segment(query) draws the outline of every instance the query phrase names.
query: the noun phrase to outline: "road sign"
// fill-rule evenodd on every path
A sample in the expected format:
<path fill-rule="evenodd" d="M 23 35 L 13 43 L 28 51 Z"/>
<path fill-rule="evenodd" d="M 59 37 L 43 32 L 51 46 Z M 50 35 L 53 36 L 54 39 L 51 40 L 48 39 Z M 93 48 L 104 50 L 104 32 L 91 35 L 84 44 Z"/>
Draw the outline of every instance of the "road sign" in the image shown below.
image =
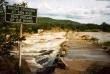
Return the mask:
<path fill-rule="evenodd" d="M 27 24 L 31 24 L 36 23 L 37 17 L 37 9 L 30 8 L 26 8 L 18 6 L 15 6 L 7 5 L 6 8 L 5 18 L 6 16 L 5 20 L 6 18 L 6 22 L 17 23 L 22 23 L 20 22 Z"/>

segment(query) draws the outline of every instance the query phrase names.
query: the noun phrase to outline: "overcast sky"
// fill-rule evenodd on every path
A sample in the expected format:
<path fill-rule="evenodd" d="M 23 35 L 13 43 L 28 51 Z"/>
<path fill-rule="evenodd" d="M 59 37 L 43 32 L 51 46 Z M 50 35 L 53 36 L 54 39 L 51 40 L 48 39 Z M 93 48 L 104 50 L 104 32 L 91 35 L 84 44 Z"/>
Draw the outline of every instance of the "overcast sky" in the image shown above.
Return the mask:
<path fill-rule="evenodd" d="M 38 8 L 38 16 L 42 16 L 54 18 L 61 19 L 67 19 L 83 23 L 94 23 L 101 24 L 102 22 L 106 22 L 110 24 L 110 0 L 23 0 L 24 1 L 26 1 L 27 2 L 29 7 L 36 8 Z M 16 3 L 21 2 L 22 2 L 22 0 L 12 0 L 7 0 L 11 2 L 9 3 L 18 2 Z"/>

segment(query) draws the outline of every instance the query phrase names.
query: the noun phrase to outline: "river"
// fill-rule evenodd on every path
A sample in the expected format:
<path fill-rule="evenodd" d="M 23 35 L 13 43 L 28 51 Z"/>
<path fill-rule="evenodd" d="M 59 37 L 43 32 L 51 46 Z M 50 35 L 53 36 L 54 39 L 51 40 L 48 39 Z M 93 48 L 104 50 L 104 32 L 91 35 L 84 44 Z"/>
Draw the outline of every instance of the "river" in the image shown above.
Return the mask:
<path fill-rule="evenodd" d="M 22 52 L 22 58 L 24 58 L 28 64 L 31 71 L 32 72 L 34 73 L 32 74 L 36 74 L 36 70 L 40 68 L 42 69 L 44 66 L 48 64 L 48 65 L 52 65 L 53 62 L 61 47 L 60 46 L 65 40 L 66 42 L 66 38 L 65 36 L 66 32 L 46 32 L 42 33 L 32 34 L 31 36 L 27 37 L 26 36 L 26 40 L 22 42 L 22 50 L 21 48 Z M 39 62 L 37 62 L 41 60 L 44 59 L 43 61 Z M 48 59 L 48 61 L 45 60 Z M 48 53 L 49 52 L 51 53 Z"/>
<path fill-rule="evenodd" d="M 104 41 L 102 42 L 106 41 L 110 41 L 110 33 L 100 32 L 73 32 L 75 33 L 70 32 L 68 35 L 68 37 L 69 41 L 65 44 L 69 44 L 67 45 L 70 46 L 69 51 L 68 49 L 67 54 L 65 58 L 71 59 L 84 60 L 100 61 L 102 61 L 109 62 L 110 60 L 110 56 L 106 53 L 104 52 L 102 48 L 97 47 L 93 44 L 92 43 L 85 40 L 82 40 L 78 38 L 83 35 L 88 35 L 92 37 L 98 38 L 101 42 Z"/>

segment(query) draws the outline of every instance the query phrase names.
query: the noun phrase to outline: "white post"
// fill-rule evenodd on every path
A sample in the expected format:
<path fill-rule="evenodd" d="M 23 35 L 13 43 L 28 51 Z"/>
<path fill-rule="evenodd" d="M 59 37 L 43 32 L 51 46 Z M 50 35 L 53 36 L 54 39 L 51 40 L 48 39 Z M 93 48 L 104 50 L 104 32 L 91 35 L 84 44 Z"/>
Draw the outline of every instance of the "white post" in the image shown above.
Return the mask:
<path fill-rule="evenodd" d="M 21 50 L 22 46 L 21 42 L 22 44 L 22 40 L 20 41 L 19 42 L 19 68 L 21 68 L 22 62 L 22 55 Z M 20 38 L 22 38 L 22 33 L 23 23 L 21 18 L 20 30 Z M 23 3 L 23 0 L 22 1 Z"/>
<path fill-rule="evenodd" d="M 19 69 L 21 66 L 22 56 L 21 52 L 21 48 L 22 44 L 20 43 L 23 41 L 19 41 Z M 23 26 L 22 28 L 23 24 L 21 22 L 20 29 L 20 39 L 22 36 L 22 30 Z"/>

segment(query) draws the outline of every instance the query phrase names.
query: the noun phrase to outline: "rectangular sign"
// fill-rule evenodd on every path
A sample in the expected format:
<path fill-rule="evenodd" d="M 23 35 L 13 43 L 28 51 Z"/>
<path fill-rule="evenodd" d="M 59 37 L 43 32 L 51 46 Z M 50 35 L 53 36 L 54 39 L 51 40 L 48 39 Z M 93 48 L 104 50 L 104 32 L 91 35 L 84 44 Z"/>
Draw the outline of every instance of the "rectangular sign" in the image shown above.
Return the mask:
<path fill-rule="evenodd" d="M 6 22 L 18 23 L 22 23 L 20 22 L 28 24 L 34 23 L 38 23 L 36 22 L 37 18 L 37 9 L 29 8 L 20 7 L 16 6 L 12 6 L 8 5 L 7 7 L 6 5 L 6 11 L 5 15 L 6 19 Z"/>

